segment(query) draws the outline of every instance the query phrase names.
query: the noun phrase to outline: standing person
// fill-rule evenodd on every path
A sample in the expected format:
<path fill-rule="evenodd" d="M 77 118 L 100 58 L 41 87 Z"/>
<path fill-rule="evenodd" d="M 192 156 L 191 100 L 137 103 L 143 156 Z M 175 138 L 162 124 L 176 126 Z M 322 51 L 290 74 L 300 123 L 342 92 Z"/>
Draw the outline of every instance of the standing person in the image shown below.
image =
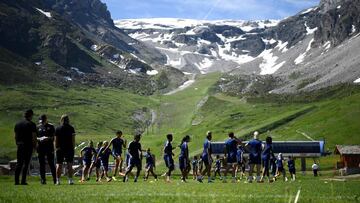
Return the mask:
<path fill-rule="evenodd" d="M 146 160 L 146 164 L 145 169 L 146 169 L 145 176 L 144 180 L 146 181 L 148 179 L 150 172 L 154 177 L 156 182 L 157 180 L 157 176 L 154 171 L 155 167 L 156 167 L 155 164 L 156 163 L 155 160 L 154 155 L 151 153 L 150 148 L 148 148 L 145 155 Z"/>
<path fill-rule="evenodd" d="M 276 177 L 280 176 L 282 173 L 284 181 L 287 181 L 286 172 L 284 168 L 284 159 L 281 152 L 280 154 L 279 152 L 276 162 L 277 168 L 277 172 Z"/>
<path fill-rule="evenodd" d="M 244 153 L 244 149 L 242 145 L 240 144 L 238 147 L 236 156 L 237 162 L 236 173 L 237 173 L 239 170 L 241 174 L 240 179 L 241 181 L 242 179 L 245 174 L 245 166 Z M 236 176 L 236 174 L 234 175 Z"/>
<path fill-rule="evenodd" d="M 137 168 L 136 177 L 135 175 L 134 182 L 137 182 L 138 178 L 140 174 L 141 168 L 141 161 L 142 151 L 140 142 L 141 136 L 142 135 L 138 134 L 134 136 L 134 140 L 133 141 L 129 143 L 128 149 L 128 153 L 130 157 L 129 160 L 129 164 L 126 170 L 125 175 L 123 179 L 123 182 L 127 182 L 128 180 L 128 175 L 132 170 L 134 166 Z"/>
<path fill-rule="evenodd" d="M 256 165 L 256 169 L 257 181 L 260 181 L 261 160 L 262 143 L 259 139 L 259 134 L 256 130 L 254 133 L 254 138 L 245 145 L 248 147 L 249 153 L 249 160 L 250 168 L 248 180 L 250 184 L 253 180 L 253 174 L 254 168 Z"/>
<path fill-rule="evenodd" d="M 100 182 L 103 175 L 104 175 L 107 181 L 108 182 L 109 182 L 113 179 L 108 176 L 109 164 L 109 158 L 112 153 L 110 149 L 108 147 L 109 143 L 108 141 L 104 141 L 102 146 L 97 155 L 97 159 L 100 159 L 101 166 L 102 172 L 101 178 L 99 180 Z"/>
<path fill-rule="evenodd" d="M 268 180 L 269 183 L 270 181 L 270 172 L 269 174 L 270 166 L 270 158 L 273 153 L 272 148 L 272 139 L 271 137 L 267 137 L 266 139 L 266 143 L 263 150 L 261 158 L 262 158 L 262 162 L 263 170 L 262 175 L 260 181 L 261 182 L 263 182 L 264 177 L 266 176 Z"/>
<path fill-rule="evenodd" d="M 190 136 L 188 135 L 186 135 L 182 140 L 180 147 L 179 163 L 179 167 L 181 171 L 182 175 L 181 180 L 182 182 L 186 182 L 186 178 L 188 174 L 188 166 L 190 161 L 189 160 L 189 153 L 188 144 L 190 141 Z"/>
<path fill-rule="evenodd" d="M 37 141 L 38 139 L 38 147 L 37 149 L 40 168 L 41 185 L 42 184 L 46 184 L 46 177 L 45 172 L 46 174 L 45 165 L 46 165 L 45 158 L 46 156 L 47 160 L 53 179 L 53 183 L 56 184 L 56 169 L 54 160 L 54 140 L 55 128 L 52 124 L 48 123 L 48 121 L 47 117 L 44 113 L 43 115 L 41 115 L 39 119 L 39 123 L 40 123 L 37 128 L 38 130 L 37 137 L 38 135 Z"/>
<path fill-rule="evenodd" d="M 232 182 L 236 182 L 235 174 L 236 166 L 236 160 L 237 146 L 239 142 L 239 141 L 235 136 L 233 132 L 231 132 L 228 134 L 229 138 L 225 143 L 225 154 L 227 166 L 224 174 L 224 182 L 226 182 L 227 176 L 227 174 L 230 168 L 232 169 Z"/>
<path fill-rule="evenodd" d="M 192 166 L 193 180 L 195 180 L 197 178 L 198 174 L 198 157 L 196 156 L 194 156 L 192 162 Z"/>
<path fill-rule="evenodd" d="M 214 178 L 215 180 L 217 173 L 220 177 L 220 180 L 222 180 L 221 171 L 221 160 L 219 155 L 216 155 L 215 167 L 214 174 Z"/>
<path fill-rule="evenodd" d="M 294 181 L 295 181 L 296 177 L 295 173 L 296 175 L 295 163 L 294 158 L 291 156 L 287 157 L 289 158 L 287 163 L 290 175 L 291 180 Z"/>
<path fill-rule="evenodd" d="M 166 166 L 168 169 L 168 171 L 166 173 L 166 181 L 169 182 L 170 182 L 171 173 L 174 169 L 174 162 L 173 157 L 174 155 L 173 150 L 174 148 L 172 147 L 173 135 L 171 134 L 167 134 L 167 140 L 164 146 L 163 152 L 164 154 L 164 159 Z"/>
<path fill-rule="evenodd" d="M 312 166 L 313 173 L 314 177 L 317 177 L 318 175 L 318 171 L 319 167 L 318 164 L 316 164 L 315 160 L 314 163 Z"/>
<path fill-rule="evenodd" d="M 60 126 L 56 128 L 55 133 L 55 140 L 56 156 L 57 162 L 56 171 L 57 177 L 56 184 L 60 186 L 60 179 L 62 170 L 62 166 L 64 161 L 64 159 L 67 164 L 68 174 L 68 183 L 71 185 L 75 184 L 74 183 L 72 178 L 73 176 L 73 171 L 72 167 L 74 158 L 75 136 L 75 132 L 74 128 L 70 125 L 70 121 L 68 116 L 63 114 L 60 120 Z"/>
<path fill-rule="evenodd" d="M 96 156 L 93 156 L 93 159 L 89 170 L 88 177 L 87 179 L 89 180 L 91 175 L 92 169 L 95 168 L 96 172 L 96 182 L 100 181 L 99 180 L 100 175 L 100 171 L 101 163 L 99 159 L 97 159 L 97 154 L 98 155 L 103 144 L 103 142 L 98 142 L 97 144 L 97 148 L 95 149 L 96 155 Z"/>
<path fill-rule="evenodd" d="M 275 179 L 277 169 L 276 160 L 276 158 L 274 154 L 271 154 L 270 159 L 270 164 L 272 179 L 274 181 L 276 181 L 276 177 Z"/>
<path fill-rule="evenodd" d="M 83 182 L 87 180 L 89 176 L 89 170 L 91 166 L 93 158 L 94 157 L 96 157 L 97 153 L 94 147 L 93 146 L 93 141 L 90 140 L 88 146 L 84 147 L 80 152 L 80 154 L 82 158 L 83 164 L 83 168 L 82 177 L 80 181 L 81 182 Z"/>
<path fill-rule="evenodd" d="M 112 178 L 115 182 L 117 180 L 116 177 L 119 168 L 119 176 L 120 175 L 122 175 L 122 166 L 123 162 L 122 155 L 123 146 L 125 149 L 126 145 L 126 142 L 122 137 L 123 134 L 122 131 L 117 131 L 116 133 L 116 137 L 111 140 L 109 146 L 108 146 L 109 148 L 111 144 L 112 146 L 112 154 L 114 158 L 115 162 L 115 167 L 114 172 Z M 119 165 L 120 166 L 120 170 L 119 167 Z"/>
<path fill-rule="evenodd" d="M 203 152 L 201 158 L 205 167 L 205 169 L 201 172 L 201 176 L 197 178 L 199 182 L 202 182 L 203 177 L 206 173 L 208 177 L 208 183 L 210 183 L 212 182 L 211 178 L 211 174 L 212 158 L 211 142 L 212 138 L 212 132 L 210 131 L 208 131 L 203 146 Z"/>
<path fill-rule="evenodd" d="M 36 124 L 32 122 L 34 112 L 30 109 L 24 113 L 24 120 L 20 121 L 15 125 L 14 129 L 15 139 L 17 147 L 17 161 L 15 173 L 15 185 L 28 185 L 26 180 L 30 162 L 33 150 L 36 148 L 36 135 L 37 133 Z M 20 175 L 22 172 L 22 178 L 20 184 Z"/>

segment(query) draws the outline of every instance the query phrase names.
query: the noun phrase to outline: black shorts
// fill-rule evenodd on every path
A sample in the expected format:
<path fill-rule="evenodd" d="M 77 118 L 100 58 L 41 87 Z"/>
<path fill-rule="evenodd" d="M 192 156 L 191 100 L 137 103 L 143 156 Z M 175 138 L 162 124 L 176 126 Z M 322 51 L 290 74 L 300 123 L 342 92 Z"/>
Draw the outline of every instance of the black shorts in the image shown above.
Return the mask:
<path fill-rule="evenodd" d="M 132 156 L 129 160 L 129 167 L 138 167 L 136 168 L 141 169 L 141 160 L 138 158 L 132 158 Z"/>
<path fill-rule="evenodd" d="M 66 163 L 73 163 L 74 157 L 74 150 L 69 149 L 71 150 L 58 149 L 57 151 L 56 149 L 56 163 L 59 164 L 63 164 L 64 160 L 65 160 Z"/>

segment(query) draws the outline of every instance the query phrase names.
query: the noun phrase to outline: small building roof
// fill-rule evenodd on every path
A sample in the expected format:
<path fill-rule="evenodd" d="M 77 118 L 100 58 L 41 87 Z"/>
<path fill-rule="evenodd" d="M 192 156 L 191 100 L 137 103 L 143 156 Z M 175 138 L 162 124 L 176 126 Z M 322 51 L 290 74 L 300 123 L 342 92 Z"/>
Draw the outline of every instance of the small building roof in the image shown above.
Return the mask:
<path fill-rule="evenodd" d="M 335 152 L 335 154 L 348 155 L 360 155 L 360 145 L 336 145 Z"/>

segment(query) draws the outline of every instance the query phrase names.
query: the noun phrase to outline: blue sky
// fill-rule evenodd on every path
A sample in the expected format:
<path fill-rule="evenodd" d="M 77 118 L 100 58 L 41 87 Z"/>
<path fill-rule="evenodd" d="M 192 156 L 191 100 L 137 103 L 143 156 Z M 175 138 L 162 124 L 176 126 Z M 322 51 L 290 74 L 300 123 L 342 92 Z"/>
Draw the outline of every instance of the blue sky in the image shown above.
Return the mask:
<path fill-rule="evenodd" d="M 144 18 L 177 18 L 200 19 L 207 19 L 211 20 L 218 19 L 239 19 L 248 20 L 271 19 L 281 19 L 293 15 L 302 10 L 319 4 L 319 0 L 100 0 L 105 3 L 106 3 L 111 13 L 113 19 Z"/>

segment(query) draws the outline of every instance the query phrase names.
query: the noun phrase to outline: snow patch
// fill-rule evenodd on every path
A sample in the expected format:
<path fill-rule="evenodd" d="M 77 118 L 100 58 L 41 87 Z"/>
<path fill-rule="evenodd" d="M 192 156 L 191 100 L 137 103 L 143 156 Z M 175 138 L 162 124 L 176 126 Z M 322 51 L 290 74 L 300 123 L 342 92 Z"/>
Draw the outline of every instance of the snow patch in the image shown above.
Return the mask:
<path fill-rule="evenodd" d="M 318 28 L 317 27 L 310 29 L 312 28 L 308 27 L 306 21 L 305 24 L 304 24 L 306 28 L 307 34 L 308 35 L 313 34 Z"/>
<path fill-rule="evenodd" d="M 302 15 L 305 14 L 306 14 L 317 9 L 317 7 L 314 7 L 310 8 L 301 13 Z"/>
<path fill-rule="evenodd" d="M 270 39 L 270 40 L 262 38 L 263 42 L 266 44 L 272 45 L 273 44 L 277 42 L 275 39 Z"/>
<path fill-rule="evenodd" d="M 168 59 L 167 62 L 166 66 L 167 65 L 169 65 L 173 67 L 177 67 L 181 66 L 182 62 L 182 58 L 181 57 L 177 60 L 169 60 L 171 59 L 167 56 L 169 55 L 166 55 Z"/>
<path fill-rule="evenodd" d="M 213 65 L 213 61 L 208 58 L 204 58 L 202 62 L 200 64 L 196 63 L 194 65 L 199 69 L 202 74 L 205 74 L 207 69 L 211 67 Z"/>
<path fill-rule="evenodd" d="M 300 54 L 294 61 L 295 64 L 297 65 L 303 62 L 306 55 L 306 51 L 305 53 Z"/>
<path fill-rule="evenodd" d="M 90 48 L 91 50 L 96 52 L 98 49 L 99 48 L 98 45 L 94 44 L 93 46 L 92 44 Z"/>
<path fill-rule="evenodd" d="M 72 81 L 72 78 L 67 76 L 66 76 L 63 78 L 67 81 Z"/>
<path fill-rule="evenodd" d="M 360 83 L 360 78 L 359 78 L 355 80 L 354 83 Z"/>
<path fill-rule="evenodd" d="M 85 73 L 81 71 L 77 68 L 75 67 L 71 67 L 70 69 L 76 72 L 80 75 L 86 74 Z"/>
<path fill-rule="evenodd" d="M 356 32 L 356 28 L 355 25 L 352 25 L 351 35 L 352 34 Z"/>
<path fill-rule="evenodd" d="M 271 49 L 267 49 L 269 50 L 265 50 L 258 56 L 263 58 L 263 62 L 259 65 L 260 70 L 261 68 L 260 74 L 263 75 L 272 74 L 274 73 L 285 64 L 285 61 L 282 62 L 278 64 L 276 64 L 278 57 L 273 55 L 272 51 L 274 51 Z"/>
<path fill-rule="evenodd" d="M 331 46 L 331 42 L 329 41 L 328 41 L 322 46 L 326 49 L 324 50 L 328 50 Z"/>
<path fill-rule="evenodd" d="M 158 71 L 156 70 L 148 70 L 146 73 L 146 74 L 151 76 L 159 74 L 158 73 Z"/>
<path fill-rule="evenodd" d="M 196 80 L 192 79 L 190 80 L 189 80 L 185 82 L 180 86 L 178 88 L 167 93 L 164 95 L 171 95 L 183 90 L 187 88 L 192 85 L 195 81 Z"/>
<path fill-rule="evenodd" d="M 295 64 L 297 65 L 303 62 L 305 57 L 306 57 L 308 51 L 310 51 L 311 47 L 312 42 L 313 44 L 314 39 L 315 38 L 311 39 L 304 53 L 300 54 L 294 61 Z"/>
<path fill-rule="evenodd" d="M 52 16 L 50 12 L 47 12 L 41 9 L 37 8 L 35 8 L 35 9 L 44 15 L 48 18 L 52 18 Z"/>
<path fill-rule="evenodd" d="M 223 48 L 221 44 L 220 46 L 218 43 L 219 56 L 220 58 L 225 60 L 228 61 L 232 61 L 239 64 L 243 64 L 254 60 L 255 58 L 251 56 L 247 55 L 237 55 L 233 52 L 234 53 L 230 53 L 231 46 L 230 43 L 225 44 Z"/>
<path fill-rule="evenodd" d="M 288 50 L 286 46 L 288 45 L 288 42 L 285 42 L 279 41 L 277 46 L 274 48 L 278 48 L 278 50 L 282 52 L 283 53 L 284 53 Z"/>

